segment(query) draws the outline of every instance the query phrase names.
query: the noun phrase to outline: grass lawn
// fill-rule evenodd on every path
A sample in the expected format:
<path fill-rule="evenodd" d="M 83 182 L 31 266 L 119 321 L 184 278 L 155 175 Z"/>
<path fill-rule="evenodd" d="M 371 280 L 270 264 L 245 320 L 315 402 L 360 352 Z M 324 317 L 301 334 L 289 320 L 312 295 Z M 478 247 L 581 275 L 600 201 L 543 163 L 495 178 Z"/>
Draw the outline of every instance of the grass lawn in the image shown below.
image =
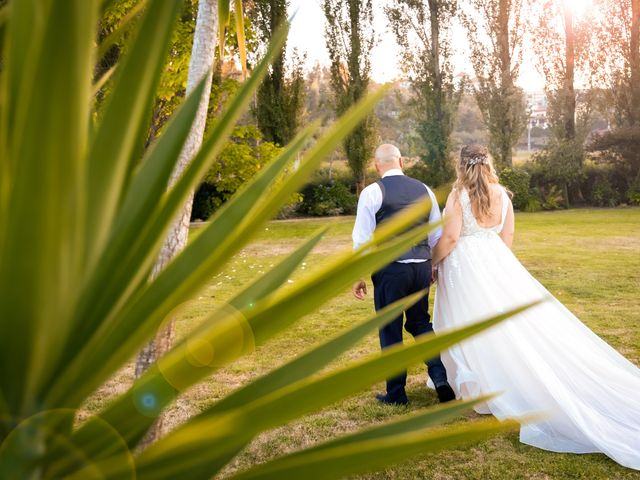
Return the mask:
<path fill-rule="evenodd" d="M 515 252 L 532 274 L 594 331 L 635 363 L 640 364 L 640 208 L 575 210 L 517 215 Z M 418 457 L 402 464 L 362 478 L 498 479 L 640 479 L 640 473 L 620 467 L 603 455 L 571 455 L 550 453 L 520 444 L 514 431 L 468 447 Z M 236 289 L 267 269 L 322 225 L 331 225 L 329 233 L 290 281 L 294 282 L 332 253 L 349 247 L 353 217 L 338 218 L 271 222 L 256 240 L 230 262 L 225 271 L 213 278 L 206 289 L 183 309 L 177 321 L 178 335 L 183 334 L 204 318 L 213 306 L 228 299 Z M 361 303 L 345 292 L 248 357 L 243 358 L 187 393 L 169 413 L 168 424 L 177 424 L 231 390 L 369 315 L 373 312 L 373 299 Z M 408 409 L 379 406 L 372 396 L 384 388 L 382 383 L 315 414 L 259 437 L 228 467 L 227 472 L 265 461 L 275 456 L 357 428 L 390 419 L 407 411 L 414 411 L 437 403 L 435 394 L 426 388 L 426 373 L 423 365 L 410 369 L 407 390 L 411 403 Z M 105 395 L 89 405 L 90 410 L 99 408 L 108 396 L 128 386 L 132 369 L 128 367 L 102 390 Z M 332 365 L 341 365 L 352 359 L 379 351 L 377 335 L 373 334 Z M 456 423 L 474 422 L 479 416 L 471 413 L 452 421 Z"/>

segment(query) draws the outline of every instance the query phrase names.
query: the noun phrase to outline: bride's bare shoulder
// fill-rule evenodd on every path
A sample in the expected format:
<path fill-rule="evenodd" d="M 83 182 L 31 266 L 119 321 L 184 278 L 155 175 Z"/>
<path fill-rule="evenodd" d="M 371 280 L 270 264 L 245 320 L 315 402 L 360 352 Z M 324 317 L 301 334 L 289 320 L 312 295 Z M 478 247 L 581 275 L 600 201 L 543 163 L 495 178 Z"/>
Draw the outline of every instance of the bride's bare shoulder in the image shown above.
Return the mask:
<path fill-rule="evenodd" d="M 458 189 L 455 187 L 453 187 L 449 194 L 447 198 L 447 204 L 452 203 L 457 203 L 459 200 L 460 193 Z"/>
<path fill-rule="evenodd" d="M 454 187 L 450 192 L 447 198 L 445 209 L 449 212 L 458 211 L 461 209 L 460 202 L 460 192 Z"/>
<path fill-rule="evenodd" d="M 499 183 L 494 183 L 492 184 L 491 185 L 491 191 L 493 195 L 501 195 L 502 193 L 505 189 L 506 188 Z"/>

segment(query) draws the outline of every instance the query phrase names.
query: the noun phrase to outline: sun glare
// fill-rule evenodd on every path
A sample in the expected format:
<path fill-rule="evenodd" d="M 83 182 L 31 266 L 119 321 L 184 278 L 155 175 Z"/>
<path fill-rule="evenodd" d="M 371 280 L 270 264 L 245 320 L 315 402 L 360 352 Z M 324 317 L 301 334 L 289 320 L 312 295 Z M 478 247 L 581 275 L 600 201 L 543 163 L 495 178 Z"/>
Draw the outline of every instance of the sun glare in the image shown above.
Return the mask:
<path fill-rule="evenodd" d="M 572 11 L 574 15 L 579 17 L 584 15 L 588 13 L 594 7 L 593 0 L 564 0 L 569 7 Z"/>

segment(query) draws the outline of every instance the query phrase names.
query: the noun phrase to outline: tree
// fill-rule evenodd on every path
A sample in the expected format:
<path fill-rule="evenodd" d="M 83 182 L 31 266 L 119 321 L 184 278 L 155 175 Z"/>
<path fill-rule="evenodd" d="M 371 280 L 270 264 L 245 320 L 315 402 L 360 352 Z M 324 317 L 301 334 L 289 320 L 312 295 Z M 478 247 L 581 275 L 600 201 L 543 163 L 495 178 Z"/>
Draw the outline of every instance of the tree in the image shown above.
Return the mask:
<path fill-rule="evenodd" d="M 640 0 L 599 0 L 597 4 L 602 14 L 598 17 L 597 40 L 597 56 L 593 56 L 598 68 L 591 69 L 596 73 L 599 84 L 607 86 L 607 94 L 609 102 L 612 106 L 612 118 L 614 126 L 640 126 Z"/>
<path fill-rule="evenodd" d="M 537 6 L 537 22 L 535 26 L 535 34 L 532 39 L 538 62 L 538 67 L 545 79 L 545 87 L 552 114 L 548 119 L 554 138 L 572 141 L 578 139 L 583 141 L 586 134 L 585 128 L 593 102 L 588 95 L 582 95 L 578 104 L 576 89 L 576 72 L 582 77 L 587 78 L 597 61 L 592 42 L 592 33 L 595 20 L 591 14 L 585 14 L 580 17 L 575 15 L 570 2 L 566 0 L 545 0 Z"/>
<path fill-rule="evenodd" d="M 218 9 L 217 0 L 199 0 L 198 11 L 186 91 L 188 95 L 202 79 L 206 77 L 204 89 L 192 127 L 169 181 L 169 186 L 174 185 L 202 144 L 206 123 L 210 93 L 218 27 Z M 194 191 L 192 191 L 170 230 L 152 272 L 152 277 L 157 276 L 176 255 L 183 250 L 187 243 Z M 138 356 L 135 367 L 135 374 L 137 378 L 161 356 L 169 350 L 173 342 L 174 332 L 174 325 L 171 319 L 145 347 Z M 163 417 L 161 415 L 147 435 L 147 443 L 161 436 L 162 431 Z"/>
<path fill-rule="evenodd" d="M 488 132 L 483 117 L 476 100 L 473 94 L 465 92 L 461 99 L 456 117 L 456 122 L 452 137 L 452 143 L 454 147 L 459 148 L 464 145 L 473 143 L 488 144 Z"/>
<path fill-rule="evenodd" d="M 378 122 L 378 133 L 381 143 L 392 143 L 398 147 L 405 158 L 418 157 L 421 151 L 420 142 L 415 133 L 415 122 L 413 116 L 407 113 L 404 105 L 411 94 L 404 81 L 398 80 L 389 85 L 388 91 L 377 106 L 375 111 Z"/>
<path fill-rule="evenodd" d="M 594 48 L 598 54 L 594 57 L 600 67 L 596 70 L 596 77 L 600 84 L 606 87 L 603 89 L 607 113 L 614 128 L 594 137 L 588 148 L 595 154 L 598 161 L 605 161 L 613 165 L 622 172 L 627 182 L 627 199 L 633 203 L 638 203 L 640 187 L 640 0 L 599 0 L 598 5 L 601 11 Z"/>
<path fill-rule="evenodd" d="M 304 111 L 304 102 L 305 86 L 302 60 L 295 51 L 289 69 L 286 62 L 286 43 L 271 67 L 270 71 L 258 90 L 256 102 L 255 113 L 258 126 L 266 140 L 284 146 L 293 138 L 299 129 Z M 254 26 L 258 32 L 262 50 L 266 49 L 276 30 L 287 18 L 288 0 L 267 0 L 253 3 L 250 10 Z"/>
<path fill-rule="evenodd" d="M 190 59 L 198 4 L 198 0 L 183 0 L 179 17 L 172 35 L 172 41 L 170 51 L 164 67 L 153 110 L 151 127 L 146 142 L 147 147 L 158 134 L 179 103 L 184 99 L 188 68 Z M 101 17 L 98 41 L 101 45 L 98 62 L 95 71 L 94 78 L 104 83 L 97 93 L 98 106 L 107 97 L 112 87 L 111 82 L 107 82 L 115 68 L 127 50 L 131 32 L 133 26 L 141 16 L 146 3 L 139 0 L 112 0 Z"/>
<path fill-rule="evenodd" d="M 590 33 L 594 20 L 586 16 L 577 19 L 568 0 L 545 0 L 538 6 L 538 19 L 533 40 L 533 45 L 537 55 L 539 67 L 545 78 L 548 103 L 547 119 L 551 135 L 549 143 L 537 158 L 551 177 L 560 184 L 564 191 L 565 203 L 569 206 L 569 188 L 578 184 L 584 159 L 584 145 L 589 129 L 592 103 L 588 95 L 582 95 L 581 108 L 577 109 L 577 99 L 575 87 L 576 68 L 586 73 L 592 53 L 590 46 Z M 576 196 L 582 197 L 579 191 Z"/>
<path fill-rule="evenodd" d="M 371 65 L 370 60 L 370 53 L 375 43 L 375 32 L 373 26 L 373 7 L 372 0 L 324 0 L 323 8 L 326 19 L 325 40 L 330 60 L 331 86 L 334 96 L 336 115 L 340 115 L 366 95 L 369 85 Z M 366 167 L 372 151 L 375 133 L 375 118 L 371 114 L 348 135 L 342 144 L 350 168 L 355 178 L 356 190 L 358 195 L 366 185 Z"/>
<path fill-rule="evenodd" d="M 401 66 L 411 85 L 413 94 L 407 105 L 416 119 L 418 133 L 422 142 L 423 153 L 420 157 L 428 169 L 432 184 L 437 186 L 450 180 L 453 175 L 453 168 L 450 161 L 451 137 L 455 121 L 455 116 L 464 88 L 463 83 L 456 84 L 454 80 L 452 60 L 451 27 L 452 21 L 457 12 L 457 2 L 453 0 L 431 0 L 424 2 L 417 0 L 399 0 L 394 5 L 385 9 L 390 25 L 401 51 Z"/>
<path fill-rule="evenodd" d="M 281 148 L 270 142 L 264 141 L 260 131 L 253 125 L 235 127 L 230 140 L 221 151 L 215 163 L 205 176 L 195 195 L 192 216 L 195 219 L 207 220 L 221 205 L 227 201 L 247 182 L 252 178 L 266 165 L 281 152 Z"/>
<path fill-rule="evenodd" d="M 482 113 L 483 121 L 489 133 L 489 147 L 498 167 L 511 167 L 513 149 L 526 127 L 527 118 L 523 90 L 514 84 L 518 78 L 522 54 L 522 44 L 524 29 L 521 18 L 522 10 L 522 0 L 469 0 L 467 9 L 462 16 L 463 23 L 466 28 L 471 48 L 471 60 L 476 76 L 476 84 L 472 87 L 475 98 Z"/>
<path fill-rule="evenodd" d="M 307 117 L 310 121 L 318 120 L 324 124 L 335 118 L 335 113 L 332 107 L 331 91 L 330 68 L 327 66 L 322 66 L 317 62 L 308 73 L 306 79 L 306 92 L 305 97 Z"/>
<path fill-rule="evenodd" d="M 221 60 L 224 52 L 224 33 L 229 20 L 229 0 L 199 0 L 198 9 L 186 90 L 187 95 L 193 91 L 200 81 L 204 81 L 204 87 L 196 115 L 189 133 L 169 181 L 169 189 L 178 180 L 202 145 L 206 125 L 211 88 L 216 45 L 218 46 Z M 192 189 L 168 234 L 152 272 L 152 277 L 156 277 L 187 244 L 194 192 Z M 135 371 L 137 378 L 162 355 L 168 351 L 172 344 L 174 335 L 174 322 L 170 320 L 146 346 L 140 353 L 136 362 Z M 239 49 L 243 68 L 246 61 L 243 40 L 243 20 L 241 11 L 236 11 L 236 20 Z M 155 425 L 149 432 L 147 438 L 150 442 L 162 433 L 162 417 L 159 417 Z M 241 10 L 241 2 L 236 1 L 236 8 Z"/>

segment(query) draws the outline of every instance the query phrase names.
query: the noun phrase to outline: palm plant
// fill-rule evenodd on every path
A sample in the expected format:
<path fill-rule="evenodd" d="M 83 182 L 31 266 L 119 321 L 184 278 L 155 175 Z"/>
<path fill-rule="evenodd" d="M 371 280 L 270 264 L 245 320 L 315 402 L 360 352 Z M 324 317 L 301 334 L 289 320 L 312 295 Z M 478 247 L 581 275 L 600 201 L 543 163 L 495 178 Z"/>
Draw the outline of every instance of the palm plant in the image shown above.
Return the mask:
<path fill-rule="evenodd" d="M 228 105 L 190 165 L 169 190 L 168 181 L 199 105 L 202 82 L 186 99 L 163 133 L 145 153 L 141 147 L 179 0 L 149 0 L 127 55 L 114 74 L 112 91 L 98 120 L 93 120 L 91 75 L 97 48 L 94 44 L 100 4 L 99 0 L 13 0 L 1 12 L 4 40 L 0 111 L 0 474 L 1 478 L 211 478 L 259 433 L 347 396 L 506 318 L 508 313 L 438 337 L 424 337 L 410 346 L 395 348 L 329 373 L 317 374 L 332 359 L 417 300 L 414 294 L 225 397 L 142 451 L 135 450 L 156 417 L 186 389 L 314 310 L 357 278 L 388 263 L 427 234 L 432 225 L 407 230 L 428 207 L 420 203 L 378 231 L 375 239 L 359 251 L 340 253 L 291 289 L 279 288 L 323 235 L 320 231 L 270 271 L 245 288 L 173 348 L 101 412 L 78 424 L 77 409 L 151 338 L 167 316 L 197 292 L 248 241 L 344 137 L 371 109 L 382 93 L 368 97 L 343 116 L 304 155 L 299 168 L 284 181 L 275 181 L 314 135 L 315 124 L 302 131 L 283 152 L 217 213 L 200 234 L 153 281 L 148 279 L 168 228 L 191 190 L 211 164 L 247 104 L 287 33 L 280 30 L 269 52 Z M 426 428 L 469 407 L 471 403 L 458 403 L 417 414 L 286 456 L 236 475 L 240 478 L 333 477 L 380 466 L 417 452 L 477 438 L 510 425 L 487 422 L 453 430 Z"/>

